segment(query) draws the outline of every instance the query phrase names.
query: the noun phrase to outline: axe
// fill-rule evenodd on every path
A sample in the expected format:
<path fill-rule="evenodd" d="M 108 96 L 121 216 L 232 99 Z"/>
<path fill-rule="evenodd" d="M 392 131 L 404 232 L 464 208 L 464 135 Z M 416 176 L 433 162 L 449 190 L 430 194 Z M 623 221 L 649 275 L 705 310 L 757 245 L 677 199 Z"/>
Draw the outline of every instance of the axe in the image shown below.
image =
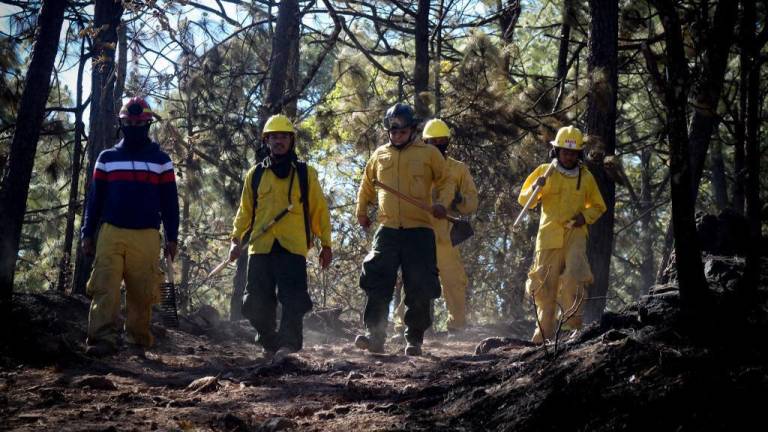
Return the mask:
<path fill-rule="evenodd" d="M 452 245 L 455 246 L 466 240 L 472 236 L 474 232 L 469 222 L 459 218 L 448 215 L 446 215 L 446 219 L 450 221 L 452 224 L 450 235 Z M 384 184 L 377 180 L 374 180 L 374 185 L 379 187 L 393 194 L 399 198 L 418 207 L 423 210 L 431 214 L 431 206 L 419 200 L 404 194 Z"/>

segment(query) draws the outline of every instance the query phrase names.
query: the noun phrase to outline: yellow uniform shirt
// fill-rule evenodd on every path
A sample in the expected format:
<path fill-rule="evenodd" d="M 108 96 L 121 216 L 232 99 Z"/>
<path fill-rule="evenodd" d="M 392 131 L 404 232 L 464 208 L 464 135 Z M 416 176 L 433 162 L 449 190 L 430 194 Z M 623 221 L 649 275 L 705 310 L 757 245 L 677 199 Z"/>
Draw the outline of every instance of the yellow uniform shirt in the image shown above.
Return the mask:
<path fill-rule="evenodd" d="M 606 210 L 606 206 L 593 176 L 585 166 L 581 166 L 581 185 L 577 191 L 578 176 L 567 177 L 555 169 L 547 180 L 545 186 L 539 191 L 538 196 L 531 205 L 533 209 L 541 200 L 542 206 L 542 211 L 536 245 L 536 250 L 563 248 L 566 224 L 580 212 L 584 217 L 587 224 L 575 229 L 587 231 L 587 225 L 595 222 Z M 546 170 L 550 163 L 539 165 L 526 179 L 519 196 L 518 201 L 521 205 L 525 205 L 533 190 L 536 181 Z"/>
<path fill-rule="evenodd" d="M 478 193 L 472 177 L 467 166 L 464 163 L 449 157 L 447 161 L 448 175 L 455 186 L 457 192 L 461 194 L 463 200 L 457 204 L 455 209 L 449 209 L 449 213 L 453 214 L 468 215 L 475 212 L 478 206 Z M 433 225 L 438 243 L 446 243 L 450 244 L 450 230 L 451 226 L 450 222 L 445 219 L 433 219 Z"/>
<path fill-rule="evenodd" d="M 445 159 L 435 146 L 428 145 L 417 139 L 400 151 L 390 144 L 378 147 L 367 162 L 361 183 L 358 191 L 356 216 L 367 215 L 367 205 L 378 203 L 379 212 L 378 217 L 380 223 L 384 226 L 392 228 L 414 228 L 419 227 L 432 228 L 432 218 L 430 213 L 413 205 L 382 189 L 374 186 L 374 179 L 403 193 L 430 205 L 432 204 L 432 186 L 436 189 L 437 202 L 448 208 L 454 193 L 454 186 L 447 173 L 447 164 Z"/>
<path fill-rule="evenodd" d="M 298 173 L 296 171 L 291 192 L 292 210 L 266 232 L 260 236 L 249 240 L 249 254 L 265 254 L 270 252 L 274 241 L 278 240 L 283 247 L 293 254 L 305 256 L 308 251 L 304 226 L 304 220 Z M 288 192 L 292 175 L 288 175 L 285 179 L 278 178 L 268 167 L 264 171 L 258 187 L 258 199 L 254 223 L 254 231 L 258 231 L 289 205 Z M 316 169 L 308 167 L 308 183 L 310 231 L 320 238 L 322 246 L 331 247 L 331 228 L 328 207 L 320 186 Z M 253 213 L 253 199 L 252 180 L 256 167 L 252 167 L 247 173 L 239 207 L 233 225 L 232 238 L 241 239 L 250 226 Z"/>

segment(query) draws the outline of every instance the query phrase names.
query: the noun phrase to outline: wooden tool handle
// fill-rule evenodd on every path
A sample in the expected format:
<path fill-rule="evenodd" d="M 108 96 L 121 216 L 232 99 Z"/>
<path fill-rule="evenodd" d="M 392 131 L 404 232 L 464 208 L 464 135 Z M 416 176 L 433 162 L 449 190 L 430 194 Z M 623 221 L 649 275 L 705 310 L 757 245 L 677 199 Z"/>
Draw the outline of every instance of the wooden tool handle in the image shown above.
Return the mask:
<path fill-rule="evenodd" d="M 525 214 L 526 210 L 528 210 L 531 204 L 539 193 L 541 186 L 536 184 L 530 196 L 526 202 L 523 208 L 514 222 L 512 226 L 515 226 L 521 221 Z M 548 178 L 556 164 L 558 160 L 553 159 L 543 175 L 543 177 Z"/>

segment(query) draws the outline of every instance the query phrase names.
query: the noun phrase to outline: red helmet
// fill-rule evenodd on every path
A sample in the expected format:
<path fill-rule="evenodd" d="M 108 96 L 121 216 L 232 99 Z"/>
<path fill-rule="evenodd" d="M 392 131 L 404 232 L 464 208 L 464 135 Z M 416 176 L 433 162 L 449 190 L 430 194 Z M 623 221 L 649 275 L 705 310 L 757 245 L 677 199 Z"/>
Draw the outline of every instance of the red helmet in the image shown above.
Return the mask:
<path fill-rule="evenodd" d="M 136 121 L 151 121 L 153 118 L 153 113 L 147 102 L 142 97 L 132 97 L 121 107 L 118 118 Z"/>

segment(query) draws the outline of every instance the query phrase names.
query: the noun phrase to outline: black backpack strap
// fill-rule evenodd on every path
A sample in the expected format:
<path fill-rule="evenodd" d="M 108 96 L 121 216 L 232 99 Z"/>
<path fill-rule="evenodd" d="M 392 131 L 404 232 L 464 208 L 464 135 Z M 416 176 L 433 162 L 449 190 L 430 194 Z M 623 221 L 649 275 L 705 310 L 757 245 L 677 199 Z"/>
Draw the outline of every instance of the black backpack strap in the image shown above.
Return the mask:
<path fill-rule="evenodd" d="M 257 208 L 258 196 L 258 188 L 265 169 L 263 162 L 256 165 L 251 181 L 251 184 L 253 195 L 252 217 L 250 226 L 243 238 L 247 243 L 254 228 L 256 208 Z"/>
<path fill-rule="evenodd" d="M 308 248 L 311 248 L 312 241 L 309 217 L 309 191 L 308 170 L 308 166 L 305 162 L 297 161 L 295 165 L 298 173 L 300 190 L 304 221 L 305 234 Z"/>

